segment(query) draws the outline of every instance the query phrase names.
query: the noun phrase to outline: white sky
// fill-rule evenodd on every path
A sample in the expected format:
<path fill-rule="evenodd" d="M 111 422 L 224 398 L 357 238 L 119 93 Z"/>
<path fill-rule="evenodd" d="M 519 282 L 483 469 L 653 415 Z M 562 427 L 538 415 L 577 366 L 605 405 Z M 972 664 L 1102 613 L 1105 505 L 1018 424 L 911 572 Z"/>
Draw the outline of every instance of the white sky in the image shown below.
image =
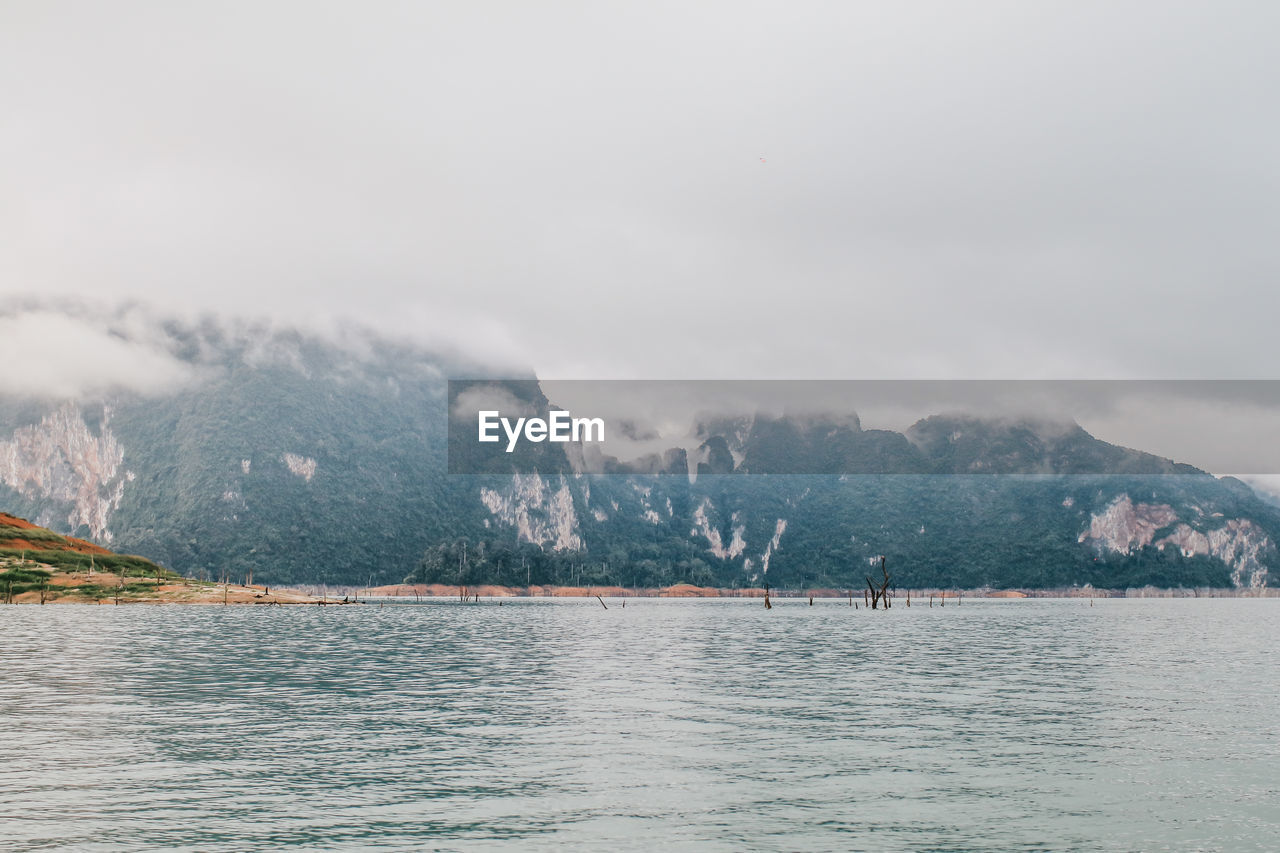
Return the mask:
<path fill-rule="evenodd" d="M 348 2 L 108 3 L 5 0 L 0 6 L 0 281 L 4 294 L 142 301 L 170 311 L 266 317 L 308 323 L 347 317 L 432 344 L 443 341 L 561 378 L 1273 377 L 1273 326 L 1280 311 L 1280 142 L 1275 97 L 1280 88 L 1280 5 L 1264 2 L 882 2 L 782 3 Z"/>

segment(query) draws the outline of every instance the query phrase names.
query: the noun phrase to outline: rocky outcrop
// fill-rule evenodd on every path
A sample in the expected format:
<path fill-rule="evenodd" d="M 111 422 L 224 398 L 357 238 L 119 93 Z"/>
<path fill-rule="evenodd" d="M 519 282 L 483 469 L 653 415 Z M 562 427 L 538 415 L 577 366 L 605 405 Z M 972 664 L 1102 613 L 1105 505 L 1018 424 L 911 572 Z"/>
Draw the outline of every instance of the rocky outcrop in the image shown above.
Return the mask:
<path fill-rule="evenodd" d="M 709 553 L 720 559 L 733 559 L 745 552 L 746 542 L 744 537 L 745 525 L 738 523 L 740 518 L 736 512 L 731 519 L 732 525 L 731 540 L 727 547 L 724 545 L 720 531 L 711 524 L 707 511 L 712 505 L 709 499 L 704 498 L 695 511 L 693 519 L 694 526 L 689 533 L 693 536 L 701 536 L 707 539 Z M 658 523 L 655 512 L 654 523 Z"/>
<path fill-rule="evenodd" d="M 770 561 L 774 552 L 779 549 L 781 537 L 785 532 L 788 523 L 786 519 L 779 519 L 776 521 L 774 534 L 767 545 L 761 559 L 762 570 L 766 575 L 769 568 Z"/>
<path fill-rule="evenodd" d="M 1133 503 L 1128 494 L 1122 494 L 1114 500 L 1103 511 L 1092 516 L 1089 529 L 1081 533 L 1078 542 L 1093 541 L 1112 551 L 1126 553 L 1151 544 L 1157 531 L 1178 521 L 1178 515 L 1171 506 L 1164 504 Z"/>
<path fill-rule="evenodd" d="M 1266 586 L 1269 575 L 1268 567 L 1263 561 L 1264 555 L 1273 550 L 1269 538 L 1258 526 L 1248 519 L 1230 519 L 1222 527 L 1204 532 L 1198 531 L 1185 524 L 1179 524 L 1172 533 L 1155 542 L 1158 547 L 1172 546 L 1180 549 L 1184 556 L 1207 555 L 1221 560 L 1232 568 L 1231 579 L 1236 587 L 1262 588 Z"/>
<path fill-rule="evenodd" d="M 520 540 L 560 551 L 577 551 L 584 550 L 572 493 L 563 477 L 559 477 L 559 486 L 555 489 L 537 473 L 525 475 L 514 474 L 510 485 L 500 490 L 485 487 L 480 490 L 481 501 L 498 523 L 515 527 Z"/>
<path fill-rule="evenodd" d="M 62 506 L 69 529 L 73 531 L 84 525 L 93 539 L 108 543 L 114 538 L 109 526 L 111 514 L 119 507 L 126 486 L 135 476 L 123 468 L 124 450 L 110 430 L 110 408 L 105 406 L 97 436 L 92 432 L 75 405 L 68 403 L 43 417 L 40 423 L 16 429 L 9 440 L 0 440 L 0 481 L 26 498 L 57 502 Z"/>
<path fill-rule="evenodd" d="M 317 469 L 317 464 L 315 459 L 290 452 L 283 453 L 281 459 L 292 474 L 310 482 Z M 244 473 L 248 473 L 247 466 Z"/>
<path fill-rule="evenodd" d="M 1115 553 L 1130 553 L 1150 544 L 1158 548 L 1175 547 L 1186 557 L 1198 555 L 1216 558 L 1230 567 L 1232 583 L 1238 587 L 1260 588 L 1267 585 L 1269 571 L 1264 559 L 1276 551 L 1264 531 L 1250 519 L 1225 519 L 1218 528 L 1198 530 L 1180 519 L 1174 508 L 1166 504 L 1133 503 L 1127 494 L 1121 494 L 1102 511 L 1091 516 L 1089 528 L 1080 534 L 1079 542 L 1092 542 Z M 1157 539 L 1156 533 L 1173 525 L 1172 531 Z M 1211 517 L 1216 521 L 1222 516 L 1218 513 Z"/>

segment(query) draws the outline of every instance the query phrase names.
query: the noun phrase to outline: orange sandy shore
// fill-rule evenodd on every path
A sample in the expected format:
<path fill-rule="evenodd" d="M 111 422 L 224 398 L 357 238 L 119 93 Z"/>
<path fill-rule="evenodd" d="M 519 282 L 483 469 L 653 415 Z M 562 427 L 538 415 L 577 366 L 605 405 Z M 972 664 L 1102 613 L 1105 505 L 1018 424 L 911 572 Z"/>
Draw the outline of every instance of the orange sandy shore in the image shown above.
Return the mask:
<path fill-rule="evenodd" d="M 546 586 L 514 587 L 494 585 L 459 586 L 438 584 L 394 584 L 359 590 L 360 597 L 445 597 L 460 598 L 478 596 L 482 598 L 501 597 L 611 597 L 706 598 L 763 598 L 766 591 L 762 588 L 731 589 L 680 584 L 659 588 L 628 588 L 616 586 L 575 587 L 571 586 Z M 818 588 L 798 592 L 773 590 L 772 595 L 782 597 L 848 598 L 849 590 Z M 1019 598 L 1027 597 L 1025 593 L 1010 591 L 986 593 L 986 597 Z M 935 598 L 951 598 L 957 595 L 956 591 L 932 592 Z M 853 590 L 855 600 L 862 600 L 862 590 Z M 905 592 L 900 592 L 898 597 L 905 600 Z"/>
<path fill-rule="evenodd" d="M 764 589 L 731 590 L 680 584 L 663 588 L 627 588 L 615 586 L 593 586 L 587 587 L 534 585 L 527 587 L 513 587 L 494 585 L 459 586 L 436 584 L 394 584 L 360 590 L 360 595 L 374 597 L 447 597 L 460 598 L 478 595 L 483 598 L 498 597 L 628 597 L 763 597 Z"/>

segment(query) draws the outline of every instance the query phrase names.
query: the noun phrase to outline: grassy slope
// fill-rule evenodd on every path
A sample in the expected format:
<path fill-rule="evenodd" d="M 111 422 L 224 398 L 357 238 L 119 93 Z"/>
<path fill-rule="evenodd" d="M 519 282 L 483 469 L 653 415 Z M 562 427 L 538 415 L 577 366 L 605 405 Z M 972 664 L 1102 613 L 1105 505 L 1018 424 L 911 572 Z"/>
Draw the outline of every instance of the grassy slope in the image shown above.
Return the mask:
<path fill-rule="evenodd" d="M 261 587 L 231 586 L 225 591 L 222 586 L 184 578 L 141 557 L 117 554 L 87 541 L 61 535 L 0 511 L 0 601 L 16 603 L 110 603 L 121 602 L 246 603 L 293 603 L 310 601 L 311 597 L 289 591 L 268 592 Z"/>

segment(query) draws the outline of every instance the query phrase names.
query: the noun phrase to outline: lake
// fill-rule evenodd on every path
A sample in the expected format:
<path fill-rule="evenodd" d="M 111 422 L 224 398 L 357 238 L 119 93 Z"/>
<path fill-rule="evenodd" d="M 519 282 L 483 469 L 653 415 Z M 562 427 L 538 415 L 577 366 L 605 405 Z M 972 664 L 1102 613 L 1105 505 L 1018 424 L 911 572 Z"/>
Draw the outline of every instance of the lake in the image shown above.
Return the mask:
<path fill-rule="evenodd" d="M 1280 835 L 1280 600 L 980 600 L 870 612 L 837 600 L 780 600 L 767 612 L 758 599 L 609 601 L 533 599 L 377 607 L 0 606 L 0 849 L 161 850 L 367 849 L 848 850 L 1276 850 Z"/>

